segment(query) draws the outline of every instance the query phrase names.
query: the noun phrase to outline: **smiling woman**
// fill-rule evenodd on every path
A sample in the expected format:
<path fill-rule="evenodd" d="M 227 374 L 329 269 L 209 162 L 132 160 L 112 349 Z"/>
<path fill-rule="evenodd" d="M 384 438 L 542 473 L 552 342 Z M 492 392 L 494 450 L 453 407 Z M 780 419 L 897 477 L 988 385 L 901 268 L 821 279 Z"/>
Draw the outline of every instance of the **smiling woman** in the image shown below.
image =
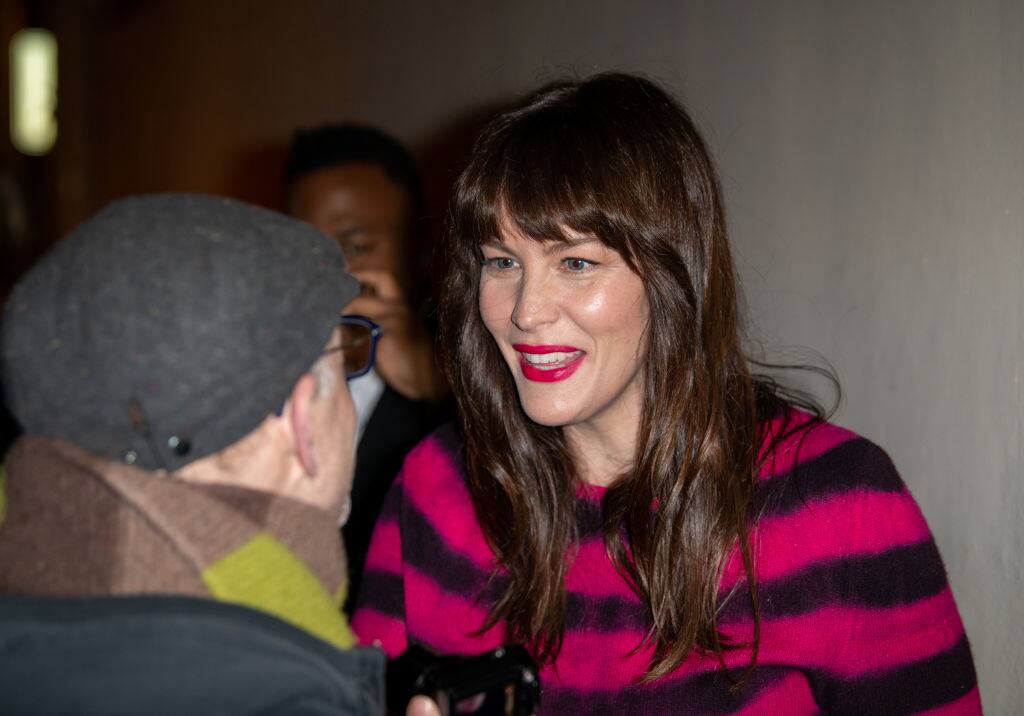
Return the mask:
<path fill-rule="evenodd" d="M 754 374 L 741 346 L 737 291 L 719 184 L 707 149 L 691 119 L 666 92 L 640 77 L 613 74 L 547 86 L 498 118 L 483 132 L 456 187 L 447 242 L 441 316 L 443 362 L 459 408 L 459 426 L 431 436 L 409 456 L 377 529 L 356 629 L 364 640 L 379 639 L 392 654 L 415 641 L 445 652 L 478 652 L 511 640 L 526 645 L 542 664 L 541 713 L 907 713 L 942 707 L 971 714 L 981 709 L 970 652 L 938 553 L 920 512 L 883 451 L 860 437 L 826 422 L 820 409 Z"/>

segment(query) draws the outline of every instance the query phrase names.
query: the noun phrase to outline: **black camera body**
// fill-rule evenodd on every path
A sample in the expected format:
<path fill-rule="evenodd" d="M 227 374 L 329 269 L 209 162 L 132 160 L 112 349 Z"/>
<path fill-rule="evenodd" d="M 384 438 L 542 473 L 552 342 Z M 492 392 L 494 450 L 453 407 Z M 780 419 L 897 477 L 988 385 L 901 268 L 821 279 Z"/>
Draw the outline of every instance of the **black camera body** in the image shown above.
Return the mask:
<path fill-rule="evenodd" d="M 387 670 L 387 700 L 389 714 L 403 715 L 411 697 L 421 694 L 434 699 L 445 716 L 468 714 L 483 716 L 532 716 L 538 707 L 540 687 L 536 664 L 521 645 L 507 645 L 476 656 L 440 656 L 419 645 L 413 645 L 397 658 L 389 662 Z"/>

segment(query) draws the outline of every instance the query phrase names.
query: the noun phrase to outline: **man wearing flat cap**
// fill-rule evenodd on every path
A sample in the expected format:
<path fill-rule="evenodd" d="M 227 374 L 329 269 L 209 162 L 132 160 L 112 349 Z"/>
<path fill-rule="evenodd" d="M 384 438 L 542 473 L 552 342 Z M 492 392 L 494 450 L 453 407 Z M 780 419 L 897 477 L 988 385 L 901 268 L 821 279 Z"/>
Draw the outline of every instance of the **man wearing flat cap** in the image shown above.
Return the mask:
<path fill-rule="evenodd" d="M 17 286 L 6 303 L 2 327 L 2 377 L 8 405 L 26 433 L 8 452 L 0 485 L 0 713 L 379 713 L 383 711 L 382 655 L 358 648 L 339 607 L 345 593 L 345 561 L 336 529 L 347 513 L 353 461 L 355 415 L 345 378 L 368 369 L 376 336 L 366 321 L 341 314 L 359 290 L 336 243 L 302 222 L 234 201 L 206 196 L 169 194 L 128 198 L 112 204 L 62 240 Z"/>

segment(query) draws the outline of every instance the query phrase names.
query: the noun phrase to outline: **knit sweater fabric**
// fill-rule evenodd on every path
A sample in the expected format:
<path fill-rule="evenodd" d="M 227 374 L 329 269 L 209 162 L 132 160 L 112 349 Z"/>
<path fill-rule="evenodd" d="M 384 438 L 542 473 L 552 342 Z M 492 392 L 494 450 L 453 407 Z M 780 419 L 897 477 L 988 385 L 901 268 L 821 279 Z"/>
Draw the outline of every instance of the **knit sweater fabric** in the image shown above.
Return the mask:
<path fill-rule="evenodd" d="M 826 422 L 807 428 L 809 416 L 793 411 L 792 418 L 806 427 L 781 441 L 762 463 L 755 495 L 756 520 L 751 531 L 761 613 L 761 633 L 757 667 L 742 689 L 731 688 L 751 659 L 749 647 L 724 652 L 725 670 L 714 656 L 695 651 L 675 672 L 649 683 L 638 682 L 652 658 L 653 646 L 642 643 L 651 623 L 648 612 L 609 560 L 601 534 L 601 488 L 581 488 L 577 505 L 580 540 L 567 575 L 568 611 L 564 644 L 555 662 L 541 667 L 541 714 L 671 714 L 726 713 L 973 714 L 982 711 L 971 653 L 937 548 L 919 509 L 885 453 L 866 439 Z M 413 641 L 445 653 L 475 654 L 505 642 L 503 623 L 477 635 L 495 595 L 506 583 L 475 517 L 455 429 L 448 425 L 426 439 L 410 454 L 381 514 L 368 558 L 361 601 L 352 626 L 363 643 L 379 642 L 392 657 Z M 744 572 L 737 551 L 728 558 L 722 574 L 720 628 L 739 643 L 752 639 L 752 615 L 747 589 L 736 587 Z"/>

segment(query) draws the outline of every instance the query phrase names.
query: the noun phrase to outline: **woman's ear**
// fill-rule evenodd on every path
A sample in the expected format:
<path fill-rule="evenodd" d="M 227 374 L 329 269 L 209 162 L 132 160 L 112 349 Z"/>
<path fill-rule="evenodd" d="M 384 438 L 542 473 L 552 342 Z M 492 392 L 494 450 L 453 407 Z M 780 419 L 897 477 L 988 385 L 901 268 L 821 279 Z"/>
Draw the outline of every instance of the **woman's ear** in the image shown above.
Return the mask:
<path fill-rule="evenodd" d="M 317 475 L 317 466 L 313 447 L 312 410 L 316 392 L 316 379 L 311 373 L 304 373 L 296 383 L 292 391 L 286 410 L 291 431 L 293 451 L 307 475 L 311 477 Z"/>

